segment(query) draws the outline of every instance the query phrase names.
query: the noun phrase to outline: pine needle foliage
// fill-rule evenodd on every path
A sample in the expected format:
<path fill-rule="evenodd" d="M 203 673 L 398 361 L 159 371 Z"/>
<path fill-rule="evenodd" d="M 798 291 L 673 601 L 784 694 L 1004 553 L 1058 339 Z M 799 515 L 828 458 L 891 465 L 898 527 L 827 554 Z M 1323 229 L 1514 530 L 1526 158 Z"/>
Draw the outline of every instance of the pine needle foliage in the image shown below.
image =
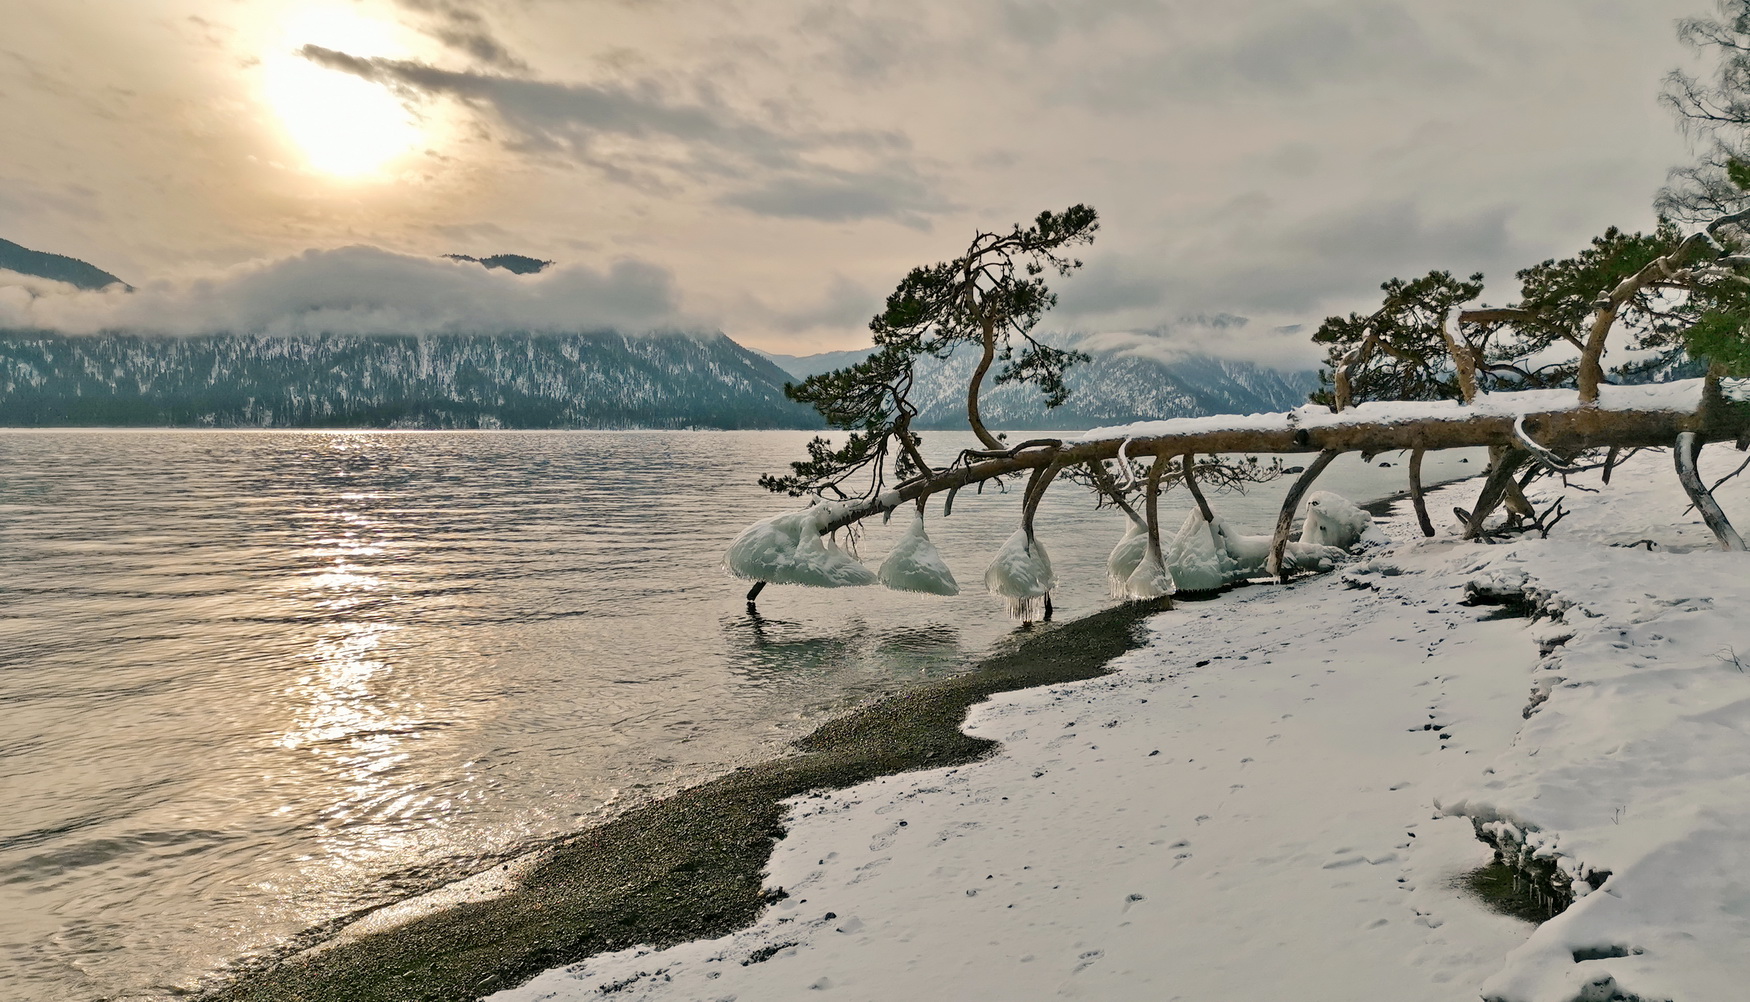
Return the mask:
<path fill-rule="evenodd" d="M 977 346 L 984 352 L 969 391 L 968 420 L 986 445 L 994 443 L 977 414 L 977 397 L 985 371 L 1000 361 L 995 383 L 1030 383 L 1041 389 L 1048 407 L 1060 406 L 1069 396 L 1063 373 L 1089 356 L 1042 343 L 1032 335 L 1039 321 L 1058 301 L 1046 277 L 1067 277 L 1083 265 L 1068 250 L 1091 242 L 1099 226 L 1095 209 L 1078 203 L 1061 212 L 1043 211 L 1028 225 L 1015 224 L 1008 232 L 979 232 L 957 258 L 912 269 L 898 284 L 869 326 L 877 351 L 862 362 L 785 386 L 789 398 L 815 407 L 830 427 L 850 432 L 842 446 L 818 436 L 808 444 L 808 459 L 791 463 L 791 474 L 762 476 L 761 486 L 785 494 L 851 497 L 845 486 L 855 478 L 865 498 L 885 488 L 890 474 L 900 480 L 932 471 L 920 450 L 921 438 L 909 428 L 918 411 L 909 398 L 920 358 L 946 359 L 962 346 Z"/>

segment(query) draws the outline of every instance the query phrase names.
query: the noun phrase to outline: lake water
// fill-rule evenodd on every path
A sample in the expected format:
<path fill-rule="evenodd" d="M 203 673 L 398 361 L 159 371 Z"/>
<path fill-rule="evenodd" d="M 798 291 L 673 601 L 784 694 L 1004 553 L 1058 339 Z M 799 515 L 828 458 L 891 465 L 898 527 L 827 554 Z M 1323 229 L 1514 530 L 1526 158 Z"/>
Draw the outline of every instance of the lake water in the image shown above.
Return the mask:
<path fill-rule="evenodd" d="M 530 841 L 574 830 L 626 805 L 776 752 L 824 718 L 873 696 L 958 670 L 1016 629 L 980 584 L 984 563 L 1016 525 L 1019 493 L 960 496 L 953 517 L 930 528 L 966 591 L 951 599 L 860 589 L 768 588 L 750 617 L 740 583 L 718 569 L 719 554 L 743 525 L 796 503 L 759 490 L 754 478 L 800 456 L 808 432 L 0 432 L 0 1000 L 157 999 L 320 922 L 436 886 Z M 1059 620 L 1107 606 L 1103 560 L 1125 525 L 1070 484 L 1048 494 L 1038 531 L 1059 567 Z M 1361 500 L 1402 489 L 1402 472 L 1344 458 L 1318 485 Z M 1215 505 L 1246 531 L 1266 531 L 1286 480 Z M 1475 451 L 1429 458 L 1429 481 L 1481 471 Z M 869 530 L 863 552 L 880 555 L 899 523 Z M 1185 498 L 1169 496 L 1170 527 L 1183 517 Z M 932 451 L 971 443 L 936 433 Z"/>

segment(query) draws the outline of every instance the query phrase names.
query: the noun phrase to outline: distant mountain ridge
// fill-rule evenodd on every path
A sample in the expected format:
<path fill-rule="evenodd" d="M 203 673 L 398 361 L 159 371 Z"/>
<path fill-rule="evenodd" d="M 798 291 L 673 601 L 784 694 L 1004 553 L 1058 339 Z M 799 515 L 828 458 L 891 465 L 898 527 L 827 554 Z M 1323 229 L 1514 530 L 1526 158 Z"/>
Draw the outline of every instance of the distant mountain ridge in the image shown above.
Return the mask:
<path fill-rule="evenodd" d="M 66 283 L 88 291 L 95 291 L 117 284 L 126 285 L 120 278 L 82 260 L 63 255 L 33 250 L 0 238 L 0 269 Z"/>
<path fill-rule="evenodd" d="M 1036 387 L 987 384 L 981 399 L 981 414 L 992 428 L 1039 429 L 1087 428 L 1155 418 L 1283 411 L 1302 405 L 1319 385 L 1317 370 L 1279 370 L 1249 362 L 1192 353 L 1161 358 L 1126 348 L 1102 348 L 1092 339 L 1064 337 L 1061 346 L 1085 349 L 1093 359 L 1070 369 L 1065 378 L 1071 394 L 1066 404 L 1048 411 Z M 946 360 L 924 360 L 911 396 L 920 409 L 916 425 L 925 428 L 964 428 L 966 388 L 976 361 L 976 352 L 962 350 Z M 873 348 L 804 356 L 766 355 L 798 380 L 858 362 L 872 352 Z"/>
<path fill-rule="evenodd" d="M 281 337 L 231 334 L 188 337 L 123 335 L 69 336 L 43 332 L 0 331 L 0 426 L 347 427 L 414 428 L 820 428 L 816 413 L 783 397 L 784 371 L 720 333 L 628 335 L 618 333 Z"/>

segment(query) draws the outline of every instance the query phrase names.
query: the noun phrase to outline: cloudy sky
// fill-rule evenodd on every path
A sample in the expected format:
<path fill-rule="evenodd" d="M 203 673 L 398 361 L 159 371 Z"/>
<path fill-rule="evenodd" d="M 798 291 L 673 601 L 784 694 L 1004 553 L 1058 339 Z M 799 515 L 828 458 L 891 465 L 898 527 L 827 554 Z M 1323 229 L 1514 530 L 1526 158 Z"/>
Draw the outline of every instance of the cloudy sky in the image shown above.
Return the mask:
<path fill-rule="evenodd" d="M 1367 306 L 1380 281 L 1437 267 L 1488 273 L 1491 301 L 1511 300 L 1516 268 L 1575 250 L 1606 226 L 1646 227 L 1665 171 L 1691 154 L 1657 97 L 1662 75 L 1695 59 L 1674 40 L 1674 18 L 1710 13 L 1707 0 L 1329 0 L 957 0 L 0 0 L 0 238 L 89 260 L 143 289 L 129 303 L 60 301 L 40 289 L 0 294 L 0 320 L 85 329 L 123 320 L 169 328 L 252 324 L 279 329 L 588 324 L 713 326 L 754 347 L 797 354 L 866 344 L 865 321 L 909 266 L 952 256 L 973 234 L 1082 201 L 1099 209 L 1103 229 L 1047 326 L 1095 332 L 1154 329 L 1202 314 L 1251 317 L 1212 342 L 1228 354 L 1286 360 L 1303 341 L 1272 339 L 1267 329 Z M 442 253 L 525 253 L 561 263 L 535 281 L 434 260 Z"/>

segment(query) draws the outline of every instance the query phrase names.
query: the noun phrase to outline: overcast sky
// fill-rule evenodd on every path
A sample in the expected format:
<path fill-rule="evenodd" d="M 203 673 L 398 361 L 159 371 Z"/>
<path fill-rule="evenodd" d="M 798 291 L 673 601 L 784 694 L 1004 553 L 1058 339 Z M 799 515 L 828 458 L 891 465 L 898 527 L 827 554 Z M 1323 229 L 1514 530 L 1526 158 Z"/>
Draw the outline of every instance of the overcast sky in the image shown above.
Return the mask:
<path fill-rule="evenodd" d="M 0 0 L 0 237 L 92 261 L 149 293 L 126 304 L 47 304 L 41 290 L 0 295 L 0 320 L 87 329 L 119 318 L 170 327 L 246 322 L 299 330 L 356 309 L 376 318 L 351 327 L 586 324 L 715 326 L 750 346 L 798 354 L 867 344 L 866 320 L 909 266 L 953 256 L 973 234 L 1083 201 L 1100 210 L 1102 231 L 1046 326 L 1094 332 L 1152 329 L 1204 314 L 1251 317 L 1212 342 L 1228 354 L 1286 360 L 1303 343 L 1272 340 L 1267 329 L 1369 306 L 1381 280 L 1434 268 L 1487 272 L 1492 302 L 1513 299 L 1515 269 L 1576 250 L 1606 226 L 1645 227 L 1665 171 L 1691 154 L 1656 95 L 1665 72 L 1694 63 L 1672 34 L 1674 18 L 1711 13 L 1707 0 L 1337 0 L 1330 2 L 1131 0 L 309 0 Z M 484 285 L 436 254 L 528 253 L 563 265 L 534 283 L 496 272 Z"/>

